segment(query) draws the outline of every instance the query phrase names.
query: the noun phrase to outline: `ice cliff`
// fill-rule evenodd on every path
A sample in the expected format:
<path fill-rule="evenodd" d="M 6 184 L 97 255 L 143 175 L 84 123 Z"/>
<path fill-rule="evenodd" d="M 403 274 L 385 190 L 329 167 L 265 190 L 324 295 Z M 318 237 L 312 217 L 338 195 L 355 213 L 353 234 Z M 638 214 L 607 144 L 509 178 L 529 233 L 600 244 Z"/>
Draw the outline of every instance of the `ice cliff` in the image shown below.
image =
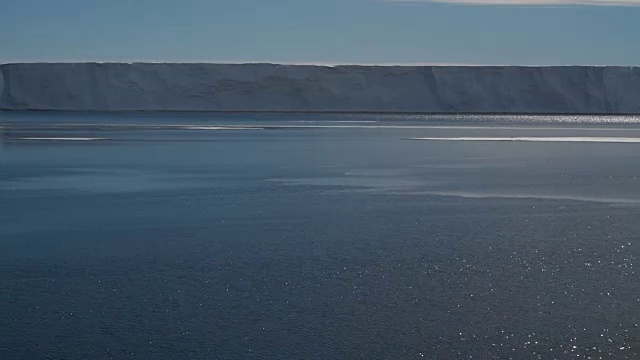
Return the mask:
<path fill-rule="evenodd" d="M 20 63 L 0 65 L 0 108 L 8 110 L 138 110 L 285 111 L 449 112 L 492 113 L 640 113 L 640 67 L 523 67 L 501 66 L 462 67 L 452 66 L 317 66 L 260 64 L 112 63 Z"/>

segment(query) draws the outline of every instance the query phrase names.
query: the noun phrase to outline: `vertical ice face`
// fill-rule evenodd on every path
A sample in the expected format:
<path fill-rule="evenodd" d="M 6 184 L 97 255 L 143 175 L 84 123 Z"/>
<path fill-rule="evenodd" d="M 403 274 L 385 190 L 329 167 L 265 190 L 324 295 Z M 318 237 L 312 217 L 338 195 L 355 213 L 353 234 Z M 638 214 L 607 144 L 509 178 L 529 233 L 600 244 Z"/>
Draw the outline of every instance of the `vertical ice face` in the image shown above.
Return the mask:
<path fill-rule="evenodd" d="M 2 66 L 0 66 L 0 108 L 4 107 L 3 106 L 3 102 L 4 86 L 4 78 L 2 72 Z"/>
<path fill-rule="evenodd" d="M 62 110 L 116 110 L 293 111 L 447 112 L 452 113 L 640 113 L 640 68 L 566 66 L 552 67 L 489 66 L 484 67 L 350 66 L 306 66 L 267 64 L 104 63 L 44 63 L 40 64 L 0 64 L 5 88 L 0 98 L 0 107 L 7 109 Z"/>

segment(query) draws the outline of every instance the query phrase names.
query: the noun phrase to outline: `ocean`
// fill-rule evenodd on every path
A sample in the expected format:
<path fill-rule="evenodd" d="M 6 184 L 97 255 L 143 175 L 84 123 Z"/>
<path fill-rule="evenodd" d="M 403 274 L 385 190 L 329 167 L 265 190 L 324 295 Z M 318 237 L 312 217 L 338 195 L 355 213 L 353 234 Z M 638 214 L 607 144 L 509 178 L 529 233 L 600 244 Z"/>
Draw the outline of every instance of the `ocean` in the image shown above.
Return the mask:
<path fill-rule="evenodd" d="M 220 113 L 126 113 L 0 112 L 0 359 L 539 359 L 637 359 L 640 355 L 640 282 L 637 265 L 640 249 L 640 116 L 566 116 Z"/>

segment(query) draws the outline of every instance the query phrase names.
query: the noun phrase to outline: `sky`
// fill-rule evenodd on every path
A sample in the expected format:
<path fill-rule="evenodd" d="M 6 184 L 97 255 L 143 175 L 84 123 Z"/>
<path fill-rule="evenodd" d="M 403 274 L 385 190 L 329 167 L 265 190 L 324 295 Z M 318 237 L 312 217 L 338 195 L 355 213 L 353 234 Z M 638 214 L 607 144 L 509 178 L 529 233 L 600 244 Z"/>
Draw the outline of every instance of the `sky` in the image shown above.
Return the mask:
<path fill-rule="evenodd" d="M 125 61 L 223 62 L 227 63 L 266 62 L 304 64 L 426 64 L 505 65 L 640 65 L 640 0 L 290 0 L 2 0 L 0 4 L 0 62 Z"/>

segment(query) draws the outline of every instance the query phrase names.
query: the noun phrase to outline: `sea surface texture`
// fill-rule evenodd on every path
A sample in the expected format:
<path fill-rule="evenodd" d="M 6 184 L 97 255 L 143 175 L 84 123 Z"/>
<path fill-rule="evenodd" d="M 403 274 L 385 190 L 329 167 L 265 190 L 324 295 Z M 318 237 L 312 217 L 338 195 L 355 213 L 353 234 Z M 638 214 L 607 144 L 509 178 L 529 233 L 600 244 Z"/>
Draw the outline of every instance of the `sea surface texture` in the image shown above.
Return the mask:
<path fill-rule="evenodd" d="M 0 359 L 610 359 L 638 359 L 640 355 L 640 285 L 637 260 L 640 255 L 640 117 L 589 116 L 434 116 L 366 115 L 0 112 Z"/>

